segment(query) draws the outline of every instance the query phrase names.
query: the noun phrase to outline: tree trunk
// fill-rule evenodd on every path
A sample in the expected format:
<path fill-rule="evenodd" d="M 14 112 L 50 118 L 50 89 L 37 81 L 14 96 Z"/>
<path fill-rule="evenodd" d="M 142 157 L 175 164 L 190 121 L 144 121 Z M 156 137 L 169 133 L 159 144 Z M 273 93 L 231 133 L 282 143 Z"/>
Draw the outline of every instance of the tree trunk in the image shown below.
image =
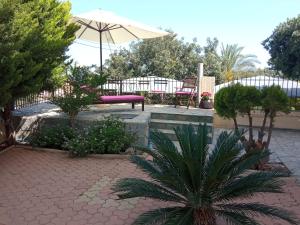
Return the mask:
<path fill-rule="evenodd" d="M 267 141 L 265 147 L 267 150 L 269 147 L 269 146 L 271 139 L 273 129 L 274 125 L 274 119 L 275 115 L 271 113 L 270 115 L 270 119 L 269 128 Z"/>
<path fill-rule="evenodd" d="M 195 211 L 194 216 L 195 221 L 195 225 L 216 225 L 216 216 L 213 210 L 208 208 L 204 209 L 203 208 Z"/>
<path fill-rule="evenodd" d="M 252 146 L 254 141 L 253 138 L 253 119 L 251 113 L 251 112 L 246 113 L 248 114 L 249 122 L 249 141 L 248 139 L 250 146 Z"/>
<path fill-rule="evenodd" d="M 263 122 L 260 130 L 258 133 L 258 142 L 261 143 L 263 142 L 263 138 L 265 134 L 265 130 L 267 118 L 269 114 L 269 112 L 267 111 L 265 111 L 264 116 Z"/>
<path fill-rule="evenodd" d="M 235 118 L 233 118 L 235 130 L 236 132 L 238 129 L 237 119 Z"/>
<path fill-rule="evenodd" d="M 11 104 L 6 104 L 1 114 L 4 122 L 5 134 L 6 141 L 5 141 L 8 146 L 13 145 L 15 141 L 14 142 L 14 137 L 13 132 L 14 132 L 12 124 L 12 119 Z"/>

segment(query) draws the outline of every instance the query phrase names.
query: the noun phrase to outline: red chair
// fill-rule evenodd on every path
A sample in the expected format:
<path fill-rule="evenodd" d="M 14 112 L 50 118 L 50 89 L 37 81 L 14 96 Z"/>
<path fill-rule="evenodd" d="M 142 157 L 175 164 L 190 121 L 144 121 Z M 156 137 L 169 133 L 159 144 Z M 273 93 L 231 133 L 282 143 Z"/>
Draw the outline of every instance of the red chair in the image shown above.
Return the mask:
<path fill-rule="evenodd" d="M 193 77 L 187 77 L 181 82 L 183 82 L 182 87 L 176 90 L 175 95 L 176 98 L 175 103 L 175 109 L 176 107 L 176 106 L 181 104 L 182 97 L 188 98 L 187 99 L 187 109 L 188 109 L 191 102 L 194 102 L 195 105 L 194 96 L 195 98 L 196 94 L 195 92 L 197 85 L 197 77 L 191 76 Z"/>

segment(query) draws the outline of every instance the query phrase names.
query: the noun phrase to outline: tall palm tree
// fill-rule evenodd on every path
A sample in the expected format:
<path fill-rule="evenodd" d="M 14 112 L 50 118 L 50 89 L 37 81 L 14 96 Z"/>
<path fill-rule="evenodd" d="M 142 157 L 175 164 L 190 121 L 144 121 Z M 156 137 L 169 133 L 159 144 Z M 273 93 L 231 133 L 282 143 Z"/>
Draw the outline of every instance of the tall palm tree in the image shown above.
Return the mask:
<path fill-rule="evenodd" d="M 256 63 L 260 63 L 257 58 L 257 56 L 251 54 L 243 55 L 242 52 L 244 48 L 239 46 L 236 44 L 232 45 L 228 45 L 228 43 L 225 47 L 222 43 L 221 48 L 221 52 L 220 59 L 221 63 L 222 71 L 225 81 L 230 81 L 234 79 L 234 71 L 244 71 L 248 70 L 255 69 L 255 65 Z"/>
<path fill-rule="evenodd" d="M 175 203 L 173 207 L 159 208 L 140 215 L 133 224 L 138 225 L 158 224 L 179 225 L 215 225 L 217 216 L 223 217 L 229 224 L 238 225 L 256 225 L 260 224 L 253 217 L 257 215 L 276 217 L 294 224 L 299 224 L 293 216 L 284 210 L 258 203 L 241 203 L 233 201 L 252 196 L 257 193 L 282 193 L 280 177 L 286 176 L 278 172 L 262 171 L 255 171 L 249 172 L 250 168 L 266 156 L 267 152 L 255 152 L 250 155 L 241 156 L 242 147 L 238 142 L 240 135 L 224 132 L 220 135 L 214 148 L 210 151 L 207 141 L 208 135 L 207 128 L 204 124 L 196 130 L 191 126 L 174 129 L 180 145 L 180 151 L 175 145 L 165 134 L 156 131 L 151 134 L 151 138 L 156 150 L 144 149 L 142 151 L 152 156 L 154 160 L 147 160 L 138 156 L 133 156 L 132 161 L 153 179 L 147 180 L 136 178 L 128 178 L 120 180 L 114 187 L 114 191 L 118 193 L 119 198 L 124 199 L 138 197 L 145 197 Z"/>

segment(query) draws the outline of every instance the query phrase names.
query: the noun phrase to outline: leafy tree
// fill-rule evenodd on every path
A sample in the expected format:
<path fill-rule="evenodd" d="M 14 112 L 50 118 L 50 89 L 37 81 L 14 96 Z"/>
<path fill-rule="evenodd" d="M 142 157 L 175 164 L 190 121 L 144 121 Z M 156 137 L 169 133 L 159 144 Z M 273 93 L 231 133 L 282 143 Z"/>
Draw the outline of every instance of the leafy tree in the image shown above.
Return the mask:
<path fill-rule="evenodd" d="M 201 49 L 196 40 L 191 43 L 184 42 L 184 39 L 178 40 L 175 33 L 171 32 L 171 34 L 160 38 L 148 39 L 138 42 L 132 44 L 129 51 L 122 50 L 122 51 L 112 54 L 111 59 L 106 61 L 107 72 L 112 70 L 113 74 L 120 73 L 119 76 L 123 76 L 123 73 L 126 77 L 131 76 L 158 76 L 178 79 L 182 79 L 186 76 L 189 76 L 197 73 L 197 65 L 200 61 L 201 57 L 200 56 Z"/>
<path fill-rule="evenodd" d="M 262 44 L 265 48 L 270 53 L 271 57 L 269 63 L 273 69 L 280 71 L 287 77 L 291 78 L 300 79 L 300 14 L 298 17 L 290 19 L 278 25 L 273 32 L 270 37 L 264 40 Z"/>
<path fill-rule="evenodd" d="M 237 85 L 232 85 L 225 88 L 220 89 L 215 95 L 215 103 L 214 107 L 218 115 L 224 118 L 228 119 L 232 119 L 234 122 L 234 126 L 236 131 L 238 130 L 237 115 L 238 117 L 239 101 L 238 94 L 237 94 L 242 87 L 240 84 L 235 84 Z"/>
<path fill-rule="evenodd" d="M 220 54 L 221 65 L 222 75 L 225 81 L 230 81 L 237 77 L 235 77 L 235 71 L 251 70 L 255 69 L 255 64 L 259 62 L 256 56 L 251 54 L 243 55 L 242 52 L 244 48 L 240 47 L 236 44 L 232 45 L 228 45 L 228 43 L 225 47 L 222 43 L 221 48 L 221 56 Z"/>
<path fill-rule="evenodd" d="M 217 52 L 217 50 L 219 42 L 217 38 L 211 39 L 209 38 L 208 37 L 206 46 L 204 46 L 204 53 L 203 57 L 204 69 L 204 75 L 207 76 L 212 76 L 216 78 L 216 82 L 217 84 L 222 83 L 223 80 L 221 74 L 221 65 L 220 58 Z"/>
<path fill-rule="evenodd" d="M 43 89 L 48 91 L 52 91 L 52 92 L 64 86 L 68 79 L 66 72 L 67 68 L 67 65 L 63 63 L 52 70 L 51 76 L 49 76 L 46 80 L 43 85 Z"/>
<path fill-rule="evenodd" d="M 11 106 L 14 98 L 25 96 L 31 93 L 38 92 L 43 88 L 48 78 L 51 77 L 53 70 L 67 59 L 65 53 L 68 47 L 75 38 L 74 34 L 78 27 L 69 22 L 71 17 L 70 10 L 71 6 L 69 2 L 63 2 L 56 0 L 29 0 L 25 1 L 19 0 L 2 0 L 0 3 L 0 30 L 1 34 L 0 39 L 0 77 L 1 83 L 0 90 L 1 94 L 0 99 L 1 115 L 4 121 L 6 131 L 7 143 L 10 144 L 13 142 L 11 116 Z"/>
<path fill-rule="evenodd" d="M 259 90 L 255 87 L 251 86 L 240 86 L 237 93 L 238 110 L 241 115 L 246 115 L 248 116 L 249 124 L 249 138 L 247 142 L 247 150 L 251 149 L 253 146 L 255 149 L 255 143 L 253 135 L 253 123 L 252 110 L 256 107 L 261 105 L 260 98 L 261 98 L 261 94 Z"/>
<path fill-rule="evenodd" d="M 262 108 L 264 111 L 264 118 L 262 126 L 259 133 L 258 140 L 261 144 L 264 134 L 264 129 L 265 131 L 267 117 L 269 117 L 269 127 L 267 140 L 264 147 L 268 149 L 270 143 L 272 132 L 274 125 L 274 119 L 276 116 L 277 112 L 282 111 L 280 112 L 288 113 L 290 112 L 289 101 L 289 99 L 286 93 L 278 86 L 272 85 L 274 86 L 266 87 L 262 90 L 261 97 Z"/>
<path fill-rule="evenodd" d="M 284 220 L 292 224 L 298 224 L 296 217 L 285 210 L 259 203 L 241 203 L 239 199 L 251 197 L 258 193 L 279 193 L 283 192 L 279 179 L 286 175 L 279 172 L 265 171 L 250 171 L 251 167 L 269 154 L 264 151 L 256 151 L 249 155 L 240 156 L 242 146 L 238 143 L 240 136 L 235 133 L 222 132 L 211 152 L 207 143 L 208 133 L 206 126 L 199 126 L 196 131 L 191 125 L 174 129 L 180 145 L 180 150 L 164 133 L 158 132 L 151 133 L 151 138 L 156 150 L 145 149 L 141 151 L 152 156 L 153 160 L 149 160 L 135 155 L 130 159 L 151 178 L 146 180 L 139 178 L 126 178 L 118 181 L 114 188 L 120 198 L 125 199 L 139 197 L 145 197 L 174 203 L 174 206 L 151 210 L 139 216 L 133 224 L 140 225 L 154 224 L 185 225 L 189 224 L 202 225 L 216 225 L 216 216 L 223 217 L 228 224 L 259 224 L 255 219 L 257 215 L 268 216 Z"/>
<path fill-rule="evenodd" d="M 104 70 L 104 74 L 105 74 L 110 78 L 117 79 L 121 79 L 119 78 L 125 79 L 129 78 L 133 76 L 134 72 L 131 60 L 131 54 L 129 50 L 125 49 L 121 49 L 121 50 L 112 54 L 110 59 L 106 61 L 106 67 Z"/>
<path fill-rule="evenodd" d="M 244 135 L 241 140 L 243 143 L 247 153 L 257 150 L 264 150 L 269 148 L 274 122 L 277 112 L 282 111 L 280 112 L 289 113 L 289 99 L 285 92 L 278 86 L 274 86 L 266 87 L 261 90 L 256 89 L 255 87 L 243 86 L 240 84 L 236 84 L 223 88 L 216 93 L 215 98 L 215 108 L 218 115 L 224 118 L 231 119 L 234 121 L 235 130 L 238 131 L 237 116 L 240 115 L 247 115 L 249 120 L 249 136 L 248 140 Z M 256 107 L 260 107 L 264 114 L 264 118 L 261 126 L 258 132 L 258 137 L 256 142 L 253 133 L 253 125 L 252 110 Z M 266 141 L 263 140 L 265 134 L 267 119 L 269 119 L 268 136 Z M 255 167 L 259 169 L 263 168 L 268 159 L 266 159 Z"/>

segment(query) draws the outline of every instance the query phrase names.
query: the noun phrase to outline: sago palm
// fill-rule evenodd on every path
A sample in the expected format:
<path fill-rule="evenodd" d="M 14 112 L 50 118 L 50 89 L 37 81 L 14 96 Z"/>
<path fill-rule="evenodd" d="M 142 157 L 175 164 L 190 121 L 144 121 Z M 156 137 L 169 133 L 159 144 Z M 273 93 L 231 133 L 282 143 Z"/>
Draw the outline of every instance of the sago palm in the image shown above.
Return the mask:
<path fill-rule="evenodd" d="M 151 133 L 151 138 L 156 150 L 144 149 L 142 151 L 152 156 L 153 160 L 148 160 L 138 156 L 132 156 L 132 162 L 149 175 L 149 179 L 129 178 L 120 180 L 114 187 L 114 191 L 118 193 L 120 199 L 143 197 L 161 200 L 174 203 L 174 206 L 155 209 L 142 214 L 133 223 L 137 225 L 157 224 L 180 225 L 215 225 L 217 217 L 223 217 L 228 224 L 241 225 L 255 225 L 259 224 L 253 216 L 258 215 L 276 217 L 294 224 L 298 224 L 295 218 L 284 210 L 258 203 L 241 203 L 233 201 L 253 196 L 257 193 L 282 193 L 280 178 L 285 175 L 278 172 L 262 171 L 248 171 L 253 166 L 268 153 L 258 152 L 245 156 L 241 155 L 242 146 L 238 143 L 240 136 L 236 134 L 224 132 L 219 136 L 214 148 L 210 150 L 207 141 L 208 136 L 207 127 L 204 125 L 195 130 L 190 126 L 174 129 L 180 145 L 180 149 L 164 134 L 158 131 Z"/>

